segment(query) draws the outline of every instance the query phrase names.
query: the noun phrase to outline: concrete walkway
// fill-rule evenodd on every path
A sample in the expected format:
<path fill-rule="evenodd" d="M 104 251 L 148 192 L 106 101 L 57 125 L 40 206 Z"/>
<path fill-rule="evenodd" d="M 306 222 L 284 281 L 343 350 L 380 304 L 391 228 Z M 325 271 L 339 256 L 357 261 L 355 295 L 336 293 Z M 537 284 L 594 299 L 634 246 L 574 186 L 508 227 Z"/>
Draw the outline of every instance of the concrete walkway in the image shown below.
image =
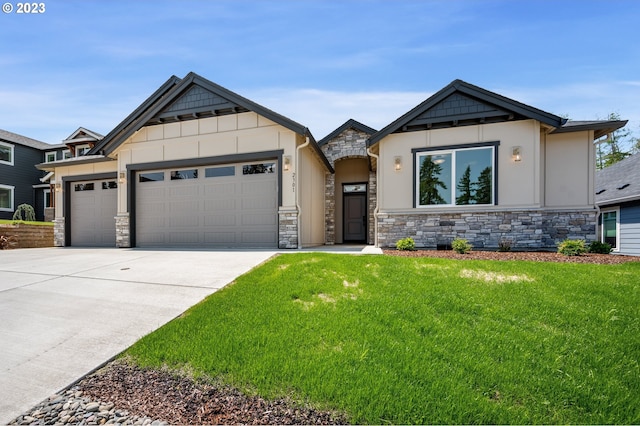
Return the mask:
<path fill-rule="evenodd" d="M 140 338 L 169 321 L 240 275 L 271 257 L 277 251 L 184 251 L 127 249 L 97 249 L 49 248 L 0 251 L 0 424 L 5 424 L 52 394 L 67 386 L 128 347 Z"/>

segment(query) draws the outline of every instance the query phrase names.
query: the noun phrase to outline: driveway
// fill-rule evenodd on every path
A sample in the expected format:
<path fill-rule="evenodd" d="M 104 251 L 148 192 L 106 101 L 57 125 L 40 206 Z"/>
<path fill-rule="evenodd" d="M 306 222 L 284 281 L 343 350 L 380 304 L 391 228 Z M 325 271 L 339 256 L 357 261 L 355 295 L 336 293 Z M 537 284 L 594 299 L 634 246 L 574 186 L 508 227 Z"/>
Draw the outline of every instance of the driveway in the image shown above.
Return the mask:
<path fill-rule="evenodd" d="M 174 318 L 190 307 L 273 255 L 275 251 L 180 251 L 162 250 L 48 248 L 0 251 L 0 424 L 5 424 L 52 394 L 62 389 L 128 347 L 140 338 Z"/>

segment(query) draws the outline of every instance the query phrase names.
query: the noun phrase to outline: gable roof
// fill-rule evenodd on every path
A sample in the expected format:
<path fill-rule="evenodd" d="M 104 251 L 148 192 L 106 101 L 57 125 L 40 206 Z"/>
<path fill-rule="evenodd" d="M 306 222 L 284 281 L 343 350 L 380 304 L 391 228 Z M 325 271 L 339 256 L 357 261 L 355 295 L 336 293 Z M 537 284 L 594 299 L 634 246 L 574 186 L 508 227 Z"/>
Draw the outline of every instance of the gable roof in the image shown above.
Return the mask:
<path fill-rule="evenodd" d="M 371 146 L 392 133 L 467 125 L 519 119 L 534 119 L 555 128 L 561 127 L 567 120 L 557 116 L 460 80 L 455 80 L 448 85 L 408 112 L 372 136 L 367 143 Z"/>
<path fill-rule="evenodd" d="M 104 136 L 96 132 L 90 130 L 83 127 L 80 127 L 76 130 L 63 141 L 63 143 L 70 143 L 91 142 L 95 142 L 100 140 L 104 138 Z"/>
<path fill-rule="evenodd" d="M 64 145 L 53 145 L 8 131 L 0 129 L 0 141 L 5 141 L 11 143 L 17 144 L 45 151 L 64 147 Z"/>
<path fill-rule="evenodd" d="M 372 135 L 378 131 L 361 123 L 353 119 L 349 119 L 344 123 L 340 126 L 327 135 L 319 141 L 317 145 L 322 146 L 329 142 L 332 139 L 339 135 L 346 130 L 350 129 L 350 128 L 367 134 Z"/>
<path fill-rule="evenodd" d="M 640 199 L 640 153 L 636 153 L 628 158 L 596 172 L 595 180 L 596 184 L 596 191 L 595 200 L 597 205 L 604 205 Z"/>

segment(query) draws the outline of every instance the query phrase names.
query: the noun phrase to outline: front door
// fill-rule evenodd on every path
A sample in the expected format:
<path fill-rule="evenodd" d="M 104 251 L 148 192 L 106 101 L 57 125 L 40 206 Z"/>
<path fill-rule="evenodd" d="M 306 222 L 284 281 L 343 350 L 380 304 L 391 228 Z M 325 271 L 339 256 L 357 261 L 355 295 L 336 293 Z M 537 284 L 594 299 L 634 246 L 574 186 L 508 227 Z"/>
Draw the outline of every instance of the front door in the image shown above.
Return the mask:
<path fill-rule="evenodd" d="M 366 242 L 367 228 L 367 208 L 366 185 L 360 184 L 358 185 L 345 185 L 343 189 L 343 240 L 346 242 Z"/>

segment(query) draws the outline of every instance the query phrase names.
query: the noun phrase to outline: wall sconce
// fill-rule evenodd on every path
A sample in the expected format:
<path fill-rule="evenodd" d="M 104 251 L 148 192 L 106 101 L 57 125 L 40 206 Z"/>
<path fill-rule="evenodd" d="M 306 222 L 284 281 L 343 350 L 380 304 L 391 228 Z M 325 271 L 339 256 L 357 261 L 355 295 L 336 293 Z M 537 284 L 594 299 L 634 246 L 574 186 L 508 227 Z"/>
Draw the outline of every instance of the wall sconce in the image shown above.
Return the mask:
<path fill-rule="evenodd" d="M 291 162 L 291 156 L 284 156 L 284 171 L 288 171 L 290 170 Z"/>
<path fill-rule="evenodd" d="M 126 182 L 125 172 L 120 172 L 118 182 L 122 184 Z"/>
<path fill-rule="evenodd" d="M 514 162 L 520 162 L 522 159 L 521 151 L 521 147 L 517 146 L 516 146 L 512 148 L 512 158 Z"/>
<path fill-rule="evenodd" d="M 398 156 L 394 157 L 394 167 L 395 171 L 400 171 L 402 168 L 402 158 L 401 156 Z"/>
<path fill-rule="evenodd" d="M 62 188 L 61 184 L 60 183 L 56 183 L 55 186 L 55 192 L 61 192 Z"/>

